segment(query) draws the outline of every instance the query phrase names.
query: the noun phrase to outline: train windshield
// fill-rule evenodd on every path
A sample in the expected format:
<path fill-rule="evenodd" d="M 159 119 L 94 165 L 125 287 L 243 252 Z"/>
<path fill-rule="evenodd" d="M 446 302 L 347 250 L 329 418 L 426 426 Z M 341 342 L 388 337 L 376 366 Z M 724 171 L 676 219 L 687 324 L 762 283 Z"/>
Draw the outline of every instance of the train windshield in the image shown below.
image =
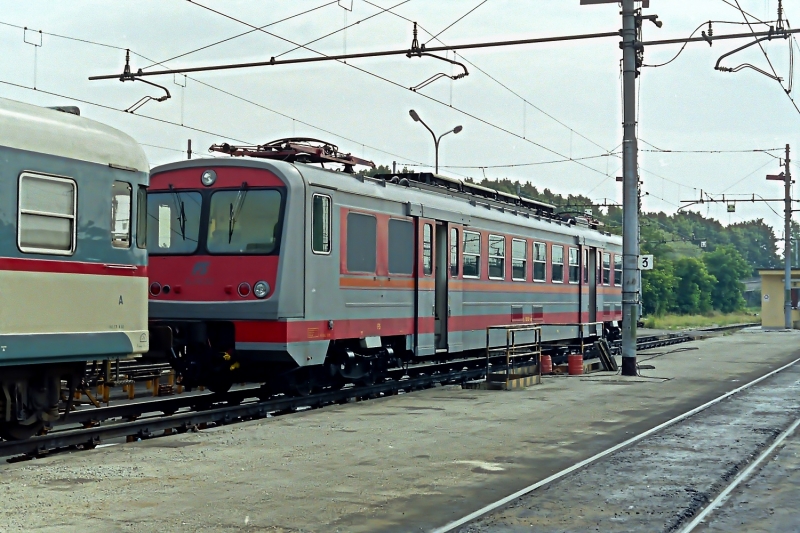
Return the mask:
<path fill-rule="evenodd" d="M 200 220 L 202 197 L 199 192 L 176 191 L 171 192 L 151 193 L 147 195 L 147 246 L 149 254 L 191 254 L 197 250 L 200 225 Z"/>
<path fill-rule="evenodd" d="M 212 194 L 210 202 L 207 243 L 207 252 L 218 254 L 269 254 L 276 251 L 281 227 L 281 193 L 275 190 L 248 190 L 244 184 L 241 189 L 218 191 Z"/>

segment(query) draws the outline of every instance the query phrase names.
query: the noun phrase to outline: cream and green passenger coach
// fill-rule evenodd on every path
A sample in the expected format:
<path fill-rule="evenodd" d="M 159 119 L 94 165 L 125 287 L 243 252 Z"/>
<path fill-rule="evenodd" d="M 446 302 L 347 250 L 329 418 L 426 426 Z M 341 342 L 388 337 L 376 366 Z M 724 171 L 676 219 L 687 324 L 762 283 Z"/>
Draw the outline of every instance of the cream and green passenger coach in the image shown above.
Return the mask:
<path fill-rule="evenodd" d="M 149 165 L 142 149 L 131 137 L 106 125 L 81 117 L 77 108 L 44 108 L 0 98 L 0 314 L 0 434 L 5 438 L 27 438 L 58 417 L 62 380 L 69 388 L 76 386 L 83 375 L 86 361 L 123 357 L 148 351 L 147 314 L 147 257 L 144 222 Z"/>

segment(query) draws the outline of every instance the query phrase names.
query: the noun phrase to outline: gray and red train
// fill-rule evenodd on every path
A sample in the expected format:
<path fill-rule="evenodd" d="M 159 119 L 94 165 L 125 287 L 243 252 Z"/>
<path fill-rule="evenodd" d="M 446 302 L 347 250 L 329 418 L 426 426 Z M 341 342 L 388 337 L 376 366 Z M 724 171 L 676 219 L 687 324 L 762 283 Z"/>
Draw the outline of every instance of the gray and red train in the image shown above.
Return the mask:
<path fill-rule="evenodd" d="M 351 172 L 355 164 L 366 162 L 338 152 L 335 146 L 306 139 L 289 139 L 256 147 L 211 147 L 234 157 L 182 161 L 153 168 L 148 192 L 149 314 L 154 343 L 170 352 L 186 383 L 226 390 L 234 382 L 261 381 L 278 390 L 306 391 L 351 382 L 372 382 L 390 368 L 415 361 L 463 356 L 485 350 L 488 326 L 511 324 L 543 324 L 543 340 L 552 347 L 582 337 L 616 333 L 621 315 L 621 239 L 598 230 L 588 219 L 560 217 L 550 205 L 433 174 L 393 174 L 368 177 Z M 345 172 L 314 167 L 310 163 L 343 163 Z"/>
<path fill-rule="evenodd" d="M 548 349 L 617 332 L 621 311 L 621 240 L 599 230 L 588 219 L 559 217 L 552 206 L 433 174 L 397 174 L 367 177 L 353 172 L 354 165 L 368 163 L 321 142 L 296 138 L 254 147 L 212 146 L 232 157 L 189 160 L 150 169 L 141 147 L 126 134 L 80 116 L 76 108 L 47 109 L 0 98 L 0 296 L 0 437 L 11 439 L 29 438 L 67 411 L 88 361 L 137 357 L 147 352 L 168 356 L 188 386 L 203 385 L 222 392 L 237 382 L 261 382 L 274 392 L 306 393 L 316 388 L 373 382 L 390 369 L 419 361 L 467 357 L 486 350 L 488 325 L 540 324 Z M 344 168 L 340 172 L 318 167 L 312 163 Z"/>

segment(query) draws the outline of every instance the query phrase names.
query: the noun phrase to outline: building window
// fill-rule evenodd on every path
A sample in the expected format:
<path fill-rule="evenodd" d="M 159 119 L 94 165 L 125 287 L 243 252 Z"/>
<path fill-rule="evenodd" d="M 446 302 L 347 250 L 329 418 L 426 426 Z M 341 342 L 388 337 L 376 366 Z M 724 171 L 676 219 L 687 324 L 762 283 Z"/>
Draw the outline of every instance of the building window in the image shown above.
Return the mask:
<path fill-rule="evenodd" d="M 610 257 L 610 253 L 603 253 L 602 258 L 602 281 L 603 285 L 610 285 L 611 264 Z"/>
<path fill-rule="evenodd" d="M 423 228 L 423 271 L 425 275 L 431 275 L 433 271 L 432 241 L 432 224 L 425 224 Z"/>
<path fill-rule="evenodd" d="M 563 246 L 553 245 L 552 248 L 552 282 L 557 283 L 563 283 L 564 279 L 564 269 Z"/>
<path fill-rule="evenodd" d="M 463 231 L 463 257 L 462 261 L 463 267 L 463 276 L 471 278 L 480 278 L 480 267 L 481 259 L 480 255 L 481 249 L 481 234 L 469 231 Z"/>
<path fill-rule="evenodd" d="M 546 270 L 547 254 L 546 243 L 534 243 L 533 272 L 533 277 L 534 281 L 542 282 L 546 281 Z"/>
<path fill-rule="evenodd" d="M 512 242 L 512 279 L 516 281 L 525 281 L 527 276 L 527 242 L 523 240 L 513 239 Z"/>
<path fill-rule="evenodd" d="M 583 262 L 582 266 L 583 274 L 583 282 L 588 285 L 589 281 L 589 250 L 584 248 L 583 253 Z"/>
<path fill-rule="evenodd" d="M 137 224 L 136 235 L 137 247 L 142 249 L 146 248 L 147 240 L 147 192 L 145 186 L 139 186 L 137 192 Z"/>
<path fill-rule="evenodd" d="M 458 233 L 458 229 L 454 228 L 451 228 L 450 233 L 450 276 L 457 279 L 459 272 L 458 266 L 459 246 Z"/>
<path fill-rule="evenodd" d="M 64 255 L 71 255 L 75 251 L 76 195 L 76 183 L 68 179 L 24 173 L 20 176 L 19 187 L 19 205 L 18 244 L 21 251 L 25 252 Z"/>
<path fill-rule="evenodd" d="M 404 220 L 390 219 L 388 225 L 388 272 L 391 274 L 404 274 L 409 275 L 413 274 L 414 248 L 414 226 L 412 222 Z"/>
<path fill-rule="evenodd" d="M 576 248 L 569 248 L 569 283 L 579 283 L 580 279 L 580 260 L 579 250 Z"/>
<path fill-rule="evenodd" d="M 350 212 L 347 218 L 347 271 L 352 272 L 363 272 L 374 273 L 376 269 L 376 253 L 377 219 L 373 216 Z"/>
<path fill-rule="evenodd" d="M 614 286 L 622 286 L 622 275 L 623 277 L 622 268 L 622 254 L 615 254 L 614 259 Z"/>
<path fill-rule="evenodd" d="M 489 235 L 489 279 L 505 279 L 505 236 Z"/>
<path fill-rule="evenodd" d="M 312 243 L 312 251 L 317 254 L 330 254 L 331 250 L 331 200 L 330 196 L 318 194 L 314 194 L 312 198 L 312 233 L 311 237 Z"/>
<path fill-rule="evenodd" d="M 115 181 L 112 185 L 111 228 L 112 232 L 111 236 L 112 246 L 116 248 L 129 248 L 131 241 L 131 226 L 132 188 L 130 184 L 122 181 Z"/>

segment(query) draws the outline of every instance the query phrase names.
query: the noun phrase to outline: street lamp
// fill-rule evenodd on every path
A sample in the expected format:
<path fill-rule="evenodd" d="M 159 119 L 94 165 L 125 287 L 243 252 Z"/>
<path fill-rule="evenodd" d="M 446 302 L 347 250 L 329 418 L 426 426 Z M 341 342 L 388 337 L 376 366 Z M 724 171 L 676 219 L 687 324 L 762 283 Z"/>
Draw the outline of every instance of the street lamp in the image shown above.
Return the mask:
<path fill-rule="evenodd" d="M 435 173 L 438 174 L 438 164 L 439 156 L 438 158 L 439 144 L 440 140 L 446 135 L 452 133 L 457 134 L 463 130 L 461 125 L 456 126 L 455 128 L 444 133 L 437 137 L 433 131 L 419 116 L 416 111 L 412 109 L 408 113 L 415 122 L 419 122 L 430 132 L 433 137 L 435 145 Z"/>

